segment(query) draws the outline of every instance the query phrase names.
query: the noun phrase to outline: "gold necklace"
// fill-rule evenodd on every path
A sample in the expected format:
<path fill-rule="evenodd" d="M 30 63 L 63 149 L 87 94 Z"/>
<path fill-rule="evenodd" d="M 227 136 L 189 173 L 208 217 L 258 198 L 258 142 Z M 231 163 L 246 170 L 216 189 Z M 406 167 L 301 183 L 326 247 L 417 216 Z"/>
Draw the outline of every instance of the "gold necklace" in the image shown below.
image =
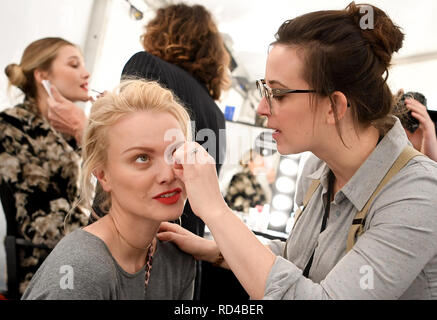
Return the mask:
<path fill-rule="evenodd" d="M 111 219 L 116 230 L 120 238 L 124 241 L 130 246 L 138 250 L 142 250 L 144 251 L 149 250 L 149 249 L 153 242 L 153 239 L 146 247 L 140 248 L 133 245 L 128 241 L 127 240 L 119 231 L 115 223 L 115 221 L 111 215 L 110 214 Z"/>

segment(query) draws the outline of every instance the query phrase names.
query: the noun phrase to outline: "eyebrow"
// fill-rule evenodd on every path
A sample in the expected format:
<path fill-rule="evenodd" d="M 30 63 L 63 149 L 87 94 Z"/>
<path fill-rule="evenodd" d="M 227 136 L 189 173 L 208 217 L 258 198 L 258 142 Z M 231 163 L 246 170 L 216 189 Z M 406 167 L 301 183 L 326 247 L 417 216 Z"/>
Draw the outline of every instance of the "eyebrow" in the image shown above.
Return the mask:
<path fill-rule="evenodd" d="M 288 87 L 280 82 L 281 81 L 275 80 L 270 80 L 269 79 L 268 84 L 271 85 L 277 84 L 284 87 L 284 88 Z"/>
<path fill-rule="evenodd" d="M 152 153 L 156 152 L 155 149 L 147 147 L 141 146 L 133 146 L 135 147 L 131 147 L 123 151 L 122 154 L 123 154 L 127 153 L 131 151 L 137 150 L 146 151 L 144 152 Z"/>
<path fill-rule="evenodd" d="M 71 56 L 66 59 L 68 60 L 80 60 L 80 57 L 75 55 L 73 56 Z"/>

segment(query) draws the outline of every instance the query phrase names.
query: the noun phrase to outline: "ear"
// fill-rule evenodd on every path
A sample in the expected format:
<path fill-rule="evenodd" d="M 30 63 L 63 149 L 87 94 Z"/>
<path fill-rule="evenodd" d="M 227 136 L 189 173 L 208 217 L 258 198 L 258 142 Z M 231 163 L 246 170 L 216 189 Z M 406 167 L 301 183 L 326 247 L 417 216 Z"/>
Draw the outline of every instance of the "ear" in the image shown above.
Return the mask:
<path fill-rule="evenodd" d="M 110 192 L 111 190 L 111 185 L 109 177 L 106 173 L 104 169 L 105 168 L 99 168 L 93 171 L 93 173 L 94 175 L 97 179 L 105 192 Z"/>
<path fill-rule="evenodd" d="M 47 79 L 48 75 L 48 72 L 40 69 L 35 69 L 33 73 L 34 77 L 34 78 L 36 82 L 41 84 L 42 80 L 43 80 Z"/>
<path fill-rule="evenodd" d="M 330 105 L 327 116 L 327 123 L 333 125 L 335 125 L 335 119 L 334 108 L 333 104 L 334 104 L 336 109 L 337 115 L 337 119 L 340 120 L 344 117 L 348 108 L 348 102 L 346 97 L 343 93 L 339 91 L 334 91 L 331 95 Z"/>

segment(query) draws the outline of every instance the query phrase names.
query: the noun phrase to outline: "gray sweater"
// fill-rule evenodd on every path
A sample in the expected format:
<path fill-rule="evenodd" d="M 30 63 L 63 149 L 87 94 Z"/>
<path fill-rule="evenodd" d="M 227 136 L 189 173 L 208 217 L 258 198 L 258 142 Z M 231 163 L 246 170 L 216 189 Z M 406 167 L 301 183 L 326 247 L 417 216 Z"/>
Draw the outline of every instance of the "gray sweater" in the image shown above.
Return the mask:
<path fill-rule="evenodd" d="M 62 239 L 37 271 L 22 298 L 28 300 L 34 299 L 61 300 L 140 300 L 144 299 L 181 300 L 192 299 L 193 295 L 195 272 L 195 262 L 193 257 L 182 252 L 174 244 L 157 241 L 157 248 L 153 258 L 153 263 L 149 283 L 144 295 L 145 277 L 145 266 L 135 274 L 128 273 L 122 269 L 113 257 L 105 243 L 100 238 L 79 228 Z"/>

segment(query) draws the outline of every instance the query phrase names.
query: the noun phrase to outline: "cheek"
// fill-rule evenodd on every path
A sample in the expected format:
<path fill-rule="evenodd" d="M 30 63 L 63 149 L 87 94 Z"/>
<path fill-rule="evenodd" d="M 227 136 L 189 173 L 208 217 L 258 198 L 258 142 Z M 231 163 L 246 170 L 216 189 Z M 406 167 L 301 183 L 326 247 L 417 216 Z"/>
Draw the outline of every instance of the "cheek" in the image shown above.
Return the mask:
<path fill-rule="evenodd" d="M 133 170 L 129 165 L 119 164 L 109 166 L 109 170 L 110 174 L 109 176 L 111 185 L 115 192 L 116 191 L 125 193 L 129 193 L 136 192 L 134 193 L 142 192 L 142 193 L 146 192 L 150 189 L 152 178 L 148 172 L 140 170 Z"/>
<path fill-rule="evenodd" d="M 53 75 L 53 80 L 54 84 L 58 87 L 59 90 L 63 90 L 67 92 L 70 91 L 72 87 L 76 87 L 77 85 L 77 76 L 75 72 L 75 71 L 63 69 L 64 70 L 59 70 L 58 72 Z"/>
<path fill-rule="evenodd" d="M 187 199 L 187 194 L 185 188 L 184 188 L 182 192 L 181 199 L 184 201 L 188 200 Z"/>
<path fill-rule="evenodd" d="M 289 134 L 296 135 L 301 135 L 307 132 L 309 127 L 308 124 L 309 124 L 308 117 L 307 118 L 304 114 L 297 112 L 288 112 L 279 116 L 279 121 L 281 128 L 283 128 L 282 132 L 283 131 Z"/>

